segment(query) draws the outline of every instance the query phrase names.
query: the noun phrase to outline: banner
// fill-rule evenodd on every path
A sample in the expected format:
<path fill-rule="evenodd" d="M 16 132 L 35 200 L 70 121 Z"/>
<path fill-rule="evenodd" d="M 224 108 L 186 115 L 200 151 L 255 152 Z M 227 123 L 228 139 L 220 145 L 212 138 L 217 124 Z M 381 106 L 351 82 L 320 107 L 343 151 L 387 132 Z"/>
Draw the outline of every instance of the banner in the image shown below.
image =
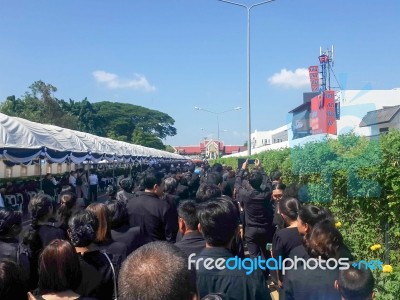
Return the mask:
<path fill-rule="evenodd" d="M 317 66 L 310 66 L 309 69 L 309 75 L 310 79 L 311 87 L 312 92 L 315 92 L 319 90 L 319 67 Z"/>
<path fill-rule="evenodd" d="M 324 133 L 337 135 L 336 113 L 335 96 L 335 91 L 329 90 L 311 99 L 311 106 L 310 123 L 313 135 L 316 134 L 320 134 Z"/>

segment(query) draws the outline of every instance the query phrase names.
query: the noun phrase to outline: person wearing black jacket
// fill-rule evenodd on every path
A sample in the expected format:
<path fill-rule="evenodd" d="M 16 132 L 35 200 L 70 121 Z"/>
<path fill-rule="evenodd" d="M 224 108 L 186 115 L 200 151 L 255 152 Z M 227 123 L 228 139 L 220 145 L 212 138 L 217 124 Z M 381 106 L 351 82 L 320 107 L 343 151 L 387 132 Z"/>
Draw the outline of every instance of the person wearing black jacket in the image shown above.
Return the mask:
<path fill-rule="evenodd" d="M 53 180 L 52 179 L 52 174 L 49 173 L 48 172 L 42 182 L 42 188 L 45 194 L 49 195 L 52 197 L 54 197 L 55 193 L 55 189 L 57 188 L 57 185 L 55 185 Z"/>
<path fill-rule="evenodd" d="M 145 236 L 149 238 L 150 241 L 165 240 L 168 242 L 174 243 L 178 229 L 178 224 L 176 216 L 176 212 L 167 201 L 160 199 L 162 197 L 164 190 L 163 174 L 158 172 L 150 172 L 145 175 L 143 182 L 145 191 L 135 198 L 133 198 L 127 203 L 127 207 L 129 219 L 129 223 L 131 227 L 137 226 L 141 227 Z"/>
<path fill-rule="evenodd" d="M 206 241 L 206 248 L 197 256 L 193 254 L 189 257 L 188 263 L 192 266 L 191 262 L 195 262 L 197 274 L 197 285 L 200 298 L 212 293 L 223 293 L 233 300 L 267 300 L 272 298 L 266 288 L 264 278 L 260 269 L 256 268 L 250 273 L 246 273 L 245 268 L 226 268 L 220 269 L 215 267 L 209 268 L 207 261 L 213 260 L 225 263 L 229 259 L 234 257 L 229 248 L 238 227 L 237 209 L 231 201 L 225 198 L 217 198 L 197 205 L 197 213 L 200 225 L 199 229 L 202 233 Z"/>
<path fill-rule="evenodd" d="M 112 239 L 118 242 L 124 243 L 127 247 L 127 255 L 146 243 L 146 241 L 141 229 L 139 226 L 133 227 L 129 227 L 127 210 L 126 207 L 126 203 L 123 201 L 117 200 L 107 204 L 110 214 L 110 219 L 111 235 Z"/>
<path fill-rule="evenodd" d="M 53 239 L 66 239 L 66 232 L 61 228 L 62 224 L 53 218 L 53 202 L 51 196 L 44 194 L 39 194 L 30 200 L 29 206 L 31 213 L 31 224 L 27 232 L 24 234 L 23 243 L 29 250 L 31 254 L 30 261 L 30 269 L 29 280 L 30 288 L 34 288 L 37 282 L 38 275 L 37 271 L 39 266 L 37 266 L 39 255 L 43 248 L 47 246 Z"/>
<path fill-rule="evenodd" d="M 198 230 L 198 226 L 199 222 L 196 213 L 196 202 L 192 200 L 188 200 L 181 203 L 178 208 L 178 214 L 179 218 L 178 220 L 179 226 L 179 230 L 183 236 L 181 240 L 174 244 L 189 256 L 193 253 L 197 255 L 205 248 L 206 242 L 202 234 Z"/>
<path fill-rule="evenodd" d="M 273 212 L 271 201 L 271 187 L 264 181 L 264 174 L 261 168 L 258 160 L 256 160 L 256 170 L 253 170 L 249 175 L 248 184 L 242 186 L 242 181 L 243 173 L 247 170 L 248 164 L 248 159 L 243 164 L 241 169 L 236 176 L 235 187 L 237 191 L 237 199 L 244 208 L 245 220 L 245 238 L 251 259 L 261 255 L 264 259 L 270 256 L 266 249 L 266 244 L 272 241 L 274 231 L 272 226 Z"/>
<path fill-rule="evenodd" d="M 16 262 L 18 261 L 17 255 L 18 245 L 19 245 L 18 236 L 21 231 L 22 227 L 22 216 L 21 212 L 8 209 L 4 208 L 0 208 L 0 259 L 7 259 Z"/>
<path fill-rule="evenodd" d="M 71 242 L 79 256 L 79 261 L 82 272 L 82 279 L 76 291 L 79 294 L 83 296 L 94 297 L 101 300 L 108 300 L 113 299 L 115 293 L 114 282 L 117 280 L 118 272 L 122 262 L 116 262 L 113 255 L 105 252 L 100 252 L 94 243 L 98 226 L 98 221 L 94 213 L 86 209 L 75 214 L 70 218 L 68 223 L 69 227 L 68 234 Z M 112 268 L 109 259 L 115 263 Z M 113 271 L 114 267 L 115 275 Z"/>

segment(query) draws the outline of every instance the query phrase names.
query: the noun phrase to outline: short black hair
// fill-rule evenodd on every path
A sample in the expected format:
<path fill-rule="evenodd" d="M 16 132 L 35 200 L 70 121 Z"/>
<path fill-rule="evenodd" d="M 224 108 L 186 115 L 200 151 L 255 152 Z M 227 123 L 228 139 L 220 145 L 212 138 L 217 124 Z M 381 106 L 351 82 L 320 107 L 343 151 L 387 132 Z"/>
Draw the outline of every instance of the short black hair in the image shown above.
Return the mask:
<path fill-rule="evenodd" d="M 196 200 L 199 202 L 204 202 L 216 197 L 220 197 L 222 195 L 222 191 L 221 190 L 218 186 L 214 184 L 202 183 L 199 187 L 196 193 Z"/>
<path fill-rule="evenodd" d="M 186 225 L 187 229 L 192 230 L 197 230 L 197 229 L 199 222 L 196 211 L 196 202 L 192 200 L 187 200 L 180 203 L 177 210 L 178 212 L 178 216 L 183 219 Z"/>
<path fill-rule="evenodd" d="M 339 273 L 338 284 L 341 295 L 344 299 L 349 300 L 365 300 L 370 299 L 371 295 L 373 292 L 375 281 L 371 270 L 362 265 L 360 268 L 355 268 L 350 264 L 350 269 L 340 270 Z"/>
<path fill-rule="evenodd" d="M 223 178 L 220 172 L 213 171 L 208 173 L 207 172 L 206 179 L 206 183 L 210 184 L 214 184 L 217 185 L 222 183 L 223 182 Z"/>
<path fill-rule="evenodd" d="M 259 171 L 252 171 L 249 175 L 249 176 L 248 180 L 250 185 L 251 185 L 253 189 L 259 190 L 263 181 L 263 176 L 261 172 Z"/>
<path fill-rule="evenodd" d="M 326 208 L 313 205 L 303 205 L 299 210 L 298 214 L 301 221 L 311 226 L 313 226 L 319 222 L 321 222 L 325 220 L 330 220 L 333 224 L 334 218 L 330 211 Z"/>
<path fill-rule="evenodd" d="M 195 270 L 188 270 L 187 260 L 187 256 L 174 245 L 164 242 L 159 241 L 149 243 L 137 249 L 127 257 L 122 266 L 119 276 L 118 284 L 119 300 L 126 300 L 153 299 L 174 300 L 191 300 L 197 292 Z"/>
<path fill-rule="evenodd" d="M 160 185 L 162 182 L 164 175 L 163 173 L 159 172 L 148 172 L 144 177 L 143 182 L 144 188 L 147 189 L 153 189 L 154 185 Z"/>
<path fill-rule="evenodd" d="M 271 176 L 271 180 L 273 181 L 277 181 L 281 179 L 282 175 L 282 173 L 278 170 L 276 170 L 272 172 L 270 178 Z"/>
<path fill-rule="evenodd" d="M 223 167 L 222 164 L 218 163 L 216 163 L 211 167 L 211 171 L 214 172 L 219 172 L 219 173 L 223 171 Z"/>
<path fill-rule="evenodd" d="M 99 224 L 98 220 L 96 216 L 93 212 L 87 210 L 83 210 L 76 213 L 76 214 L 72 215 L 68 222 L 69 227 L 70 231 L 70 239 L 73 246 L 78 247 L 85 247 L 89 245 L 96 240 L 96 233 L 98 229 Z"/>
<path fill-rule="evenodd" d="M 238 214 L 237 209 L 231 200 L 221 197 L 219 198 L 215 198 L 203 203 L 198 204 L 197 209 L 197 213 L 200 224 L 201 225 L 202 233 L 206 241 L 210 246 L 219 247 L 227 246 L 233 237 L 238 226 Z"/>
<path fill-rule="evenodd" d="M 110 220 L 111 229 L 118 228 L 128 223 L 129 219 L 128 218 L 128 214 L 125 201 L 121 200 L 116 200 L 106 204 L 109 211 L 110 215 L 109 214 Z"/>

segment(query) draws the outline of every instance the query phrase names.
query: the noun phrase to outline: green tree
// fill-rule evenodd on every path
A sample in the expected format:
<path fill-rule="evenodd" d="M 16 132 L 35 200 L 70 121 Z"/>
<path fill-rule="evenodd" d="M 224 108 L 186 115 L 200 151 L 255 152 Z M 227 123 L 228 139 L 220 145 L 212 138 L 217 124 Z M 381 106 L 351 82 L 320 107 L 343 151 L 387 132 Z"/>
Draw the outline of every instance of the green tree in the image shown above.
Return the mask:
<path fill-rule="evenodd" d="M 35 122 L 51 124 L 81 131 L 118 140 L 142 145 L 159 149 L 164 149 L 165 147 L 162 142 L 165 137 L 176 135 L 176 129 L 173 125 L 175 120 L 167 114 L 154 110 L 139 106 L 126 103 L 116 103 L 107 101 L 92 103 L 86 98 L 81 101 L 75 101 L 70 99 L 67 101 L 54 97 L 54 93 L 58 90 L 56 87 L 40 80 L 34 82 L 26 93 L 20 98 L 13 96 L 9 96 L 4 103 L 1 104 L 0 111 L 11 116 L 15 116 L 27 119 Z"/>
<path fill-rule="evenodd" d="M 139 128 L 137 128 L 133 133 L 133 137 L 132 141 L 135 145 L 136 144 L 156 149 L 164 150 L 166 148 L 165 147 L 160 139 L 156 136 L 154 134 L 148 133 Z"/>

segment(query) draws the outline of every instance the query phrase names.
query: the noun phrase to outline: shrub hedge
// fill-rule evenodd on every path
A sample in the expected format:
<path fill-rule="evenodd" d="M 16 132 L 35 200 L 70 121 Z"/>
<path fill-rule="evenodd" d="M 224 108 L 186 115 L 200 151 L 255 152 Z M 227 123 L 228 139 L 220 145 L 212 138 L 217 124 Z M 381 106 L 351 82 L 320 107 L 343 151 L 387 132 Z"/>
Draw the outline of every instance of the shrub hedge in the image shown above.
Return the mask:
<path fill-rule="evenodd" d="M 266 171 L 271 172 L 278 169 L 283 173 L 283 181 L 287 184 L 297 184 L 302 186 L 299 196 L 300 200 L 328 207 L 334 214 L 346 243 L 352 250 L 357 260 L 365 260 L 380 259 L 387 266 L 382 270 L 373 271 L 376 281 L 376 299 L 400 299 L 400 247 L 399 243 L 400 239 L 400 131 L 392 130 L 387 134 L 382 136 L 378 139 L 372 140 L 352 134 L 339 136 L 337 140 L 329 139 L 316 143 L 311 143 L 298 147 L 267 151 L 250 157 L 258 158 Z M 222 158 L 216 161 L 237 168 L 237 158 Z"/>

